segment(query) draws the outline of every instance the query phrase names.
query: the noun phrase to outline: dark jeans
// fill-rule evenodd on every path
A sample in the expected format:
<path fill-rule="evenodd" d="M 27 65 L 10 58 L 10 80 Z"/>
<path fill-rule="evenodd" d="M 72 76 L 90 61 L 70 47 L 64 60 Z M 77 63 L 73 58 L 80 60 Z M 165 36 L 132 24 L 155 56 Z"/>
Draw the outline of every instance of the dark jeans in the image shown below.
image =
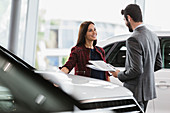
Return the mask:
<path fill-rule="evenodd" d="M 145 112 L 147 107 L 148 101 L 141 101 L 143 102 L 138 102 L 140 106 L 143 110 Z"/>

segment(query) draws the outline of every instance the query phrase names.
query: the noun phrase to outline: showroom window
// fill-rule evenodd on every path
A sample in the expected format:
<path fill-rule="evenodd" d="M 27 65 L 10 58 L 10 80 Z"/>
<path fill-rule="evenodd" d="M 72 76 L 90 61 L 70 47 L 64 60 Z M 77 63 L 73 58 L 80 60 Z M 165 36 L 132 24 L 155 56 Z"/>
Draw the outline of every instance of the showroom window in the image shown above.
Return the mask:
<path fill-rule="evenodd" d="M 156 31 L 164 30 L 165 31 L 169 31 L 170 29 L 170 21 L 169 23 L 170 17 L 169 13 L 170 9 L 170 6 L 169 8 L 170 1 L 168 0 L 145 0 L 145 14 L 144 12 L 145 16 L 144 14 L 145 25 L 146 24 L 152 29 Z"/>
<path fill-rule="evenodd" d="M 1 0 L 0 3 L 0 45 L 6 48 L 8 48 L 9 35 L 10 19 L 11 14 L 12 0 Z M 24 42 L 25 30 L 26 17 L 27 11 L 27 0 L 21 0 L 21 4 L 20 17 L 19 24 L 18 41 L 18 47 L 17 47 L 18 49 L 16 54 L 20 57 L 24 56 L 23 55 Z"/>
<path fill-rule="evenodd" d="M 1 42 L 0 40 L 0 45 L 6 48 L 7 48 L 8 40 L 9 26 L 10 18 L 11 4 L 11 0 L 1 0 L 0 3 L 0 38 Z"/>

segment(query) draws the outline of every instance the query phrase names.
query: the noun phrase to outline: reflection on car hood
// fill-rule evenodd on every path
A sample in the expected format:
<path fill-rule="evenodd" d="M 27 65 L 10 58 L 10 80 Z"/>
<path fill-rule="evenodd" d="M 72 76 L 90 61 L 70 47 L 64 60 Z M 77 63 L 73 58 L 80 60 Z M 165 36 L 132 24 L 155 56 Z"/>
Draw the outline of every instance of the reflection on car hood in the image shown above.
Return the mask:
<path fill-rule="evenodd" d="M 78 100 L 83 100 L 103 98 L 112 98 L 127 97 L 132 96 L 132 93 L 127 89 L 121 86 L 114 84 L 110 82 L 105 81 L 91 78 L 87 77 L 78 76 L 78 75 L 65 74 L 62 72 L 55 72 L 39 71 L 35 71 L 36 73 L 40 73 L 44 78 L 52 82 L 53 84 L 58 86 L 67 93 L 72 96 Z"/>

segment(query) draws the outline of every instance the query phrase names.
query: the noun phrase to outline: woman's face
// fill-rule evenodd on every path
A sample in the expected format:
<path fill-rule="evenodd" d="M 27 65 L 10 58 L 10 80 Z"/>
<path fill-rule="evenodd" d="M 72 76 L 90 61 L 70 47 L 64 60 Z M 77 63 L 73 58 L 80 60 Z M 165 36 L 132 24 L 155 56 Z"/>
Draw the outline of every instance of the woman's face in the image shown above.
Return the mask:
<path fill-rule="evenodd" d="M 92 24 L 91 23 L 88 27 L 85 38 L 87 39 L 85 40 L 92 41 L 93 41 L 97 39 L 97 32 L 95 26 Z"/>

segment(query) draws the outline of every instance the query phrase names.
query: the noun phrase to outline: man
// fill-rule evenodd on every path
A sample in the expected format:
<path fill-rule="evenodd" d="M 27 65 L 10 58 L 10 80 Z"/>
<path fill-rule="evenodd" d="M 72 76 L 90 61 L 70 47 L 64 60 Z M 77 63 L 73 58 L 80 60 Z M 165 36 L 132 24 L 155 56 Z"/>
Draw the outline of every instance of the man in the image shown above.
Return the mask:
<path fill-rule="evenodd" d="M 155 84 L 154 75 L 154 71 L 156 71 L 162 68 L 162 60 L 160 51 L 160 47 L 159 40 L 155 33 L 154 33 L 148 29 L 143 25 L 142 15 L 141 10 L 139 6 L 135 4 L 129 4 L 125 9 L 121 11 L 121 14 L 124 15 L 124 20 L 126 25 L 129 29 L 130 32 L 133 32 L 131 36 L 127 39 L 126 44 L 127 49 L 126 54 L 125 71 L 121 72 L 118 70 L 114 72 L 111 72 L 113 76 L 118 78 L 121 82 L 124 82 L 124 86 L 130 90 L 131 90 L 134 96 L 143 110 L 146 111 L 147 104 L 149 100 L 156 98 Z"/>

